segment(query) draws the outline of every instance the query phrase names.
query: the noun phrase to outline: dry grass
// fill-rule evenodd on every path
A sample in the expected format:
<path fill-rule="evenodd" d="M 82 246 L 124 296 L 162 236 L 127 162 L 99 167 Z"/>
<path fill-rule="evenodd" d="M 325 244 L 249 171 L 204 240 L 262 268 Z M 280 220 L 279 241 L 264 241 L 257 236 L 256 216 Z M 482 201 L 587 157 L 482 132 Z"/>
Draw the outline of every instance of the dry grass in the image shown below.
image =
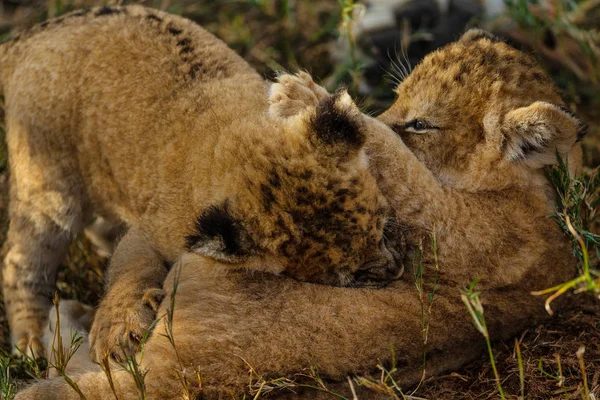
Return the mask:
<path fill-rule="evenodd" d="M 600 366 L 600 316 L 597 300 L 587 296 L 570 295 L 565 301 L 571 303 L 568 309 L 561 311 L 552 322 L 524 331 L 518 339 L 522 355 L 524 375 L 524 392 L 527 399 L 582 399 L 583 383 L 582 370 L 576 354 L 582 345 L 587 346 L 584 357 L 589 390 L 598 398 L 600 394 L 599 384 Z M 428 380 L 420 392 L 420 396 L 432 399 L 498 399 L 496 384 L 490 361 L 485 357 L 480 360 L 472 363 L 459 372 Z M 513 340 L 494 344 L 494 353 L 498 371 L 507 398 L 516 399 L 521 393 L 519 365 Z"/>
<path fill-rule="evenodd" d="M 498 399 L 498 381 L 509 399 L 579 399 L 600 397 L 600 312 L 597 300 L 591 296 L 566 294 L 560 301 L 570 307 L 563 308 L 550 323 L 525 331 L 517 340 L 493 344 L 493 353 L 499 381 L 495 377 L 490 359 L 487 355 L 458 372 L 424 381 L 413 396 L 430 399 Z M 334 85 L 344 82 L 354 87 L 360 72 L 361 60 L 354 54 L 348 54 L 345 61 L 334 66 L 329 55 L 330 48 L 337 45 L 340 26 L 347 34 L 355 2 L 330 0 L 269 0 L 223 1 L 156 0 L 143 3 L 192 18 L 220 37 L 267 77 L 272 77 L 276 71 L 303 67 L 322 81 Z M 518 0 L 514 1 L 508 21 L 515 26 L 513 38 L 529 48 L 536 50 L 564 93 L 570 105 L 590 126 L 589 134 L 584 143 L 588 168 L 598 166 L 600 162 L 600 90 L 598 83 L 597 35 L 582 35 L 600 22 L 600 1 L 582 0 L 578 2 L 586 12 L 556 7 L 568 2 L 560 0 L 548 0 L 539 2 L 557 12 L 549 13 Z M 61 298 L 79 300 L 95 306 L 102 294 L 102 274 L 107 263 L 95 254 L 90 243 L 83 238 L 75 238 L 65 261 L 59 270 L 58 291 Z M 0 16 L 0 33 L 22 28 L 76 7 L 75 3 L 52 0 L 47 2 L 29 1 L 27 6 L 5 4 L 5 15 Z M 8 223 L 6 154 L 3 137 L 0 137 L 0 244 L 4 241 Z M 298 383 L 286 378 L 266 380 L 254 375 L 249 386 L 250 398 L 259 397 L 270 390 L 297 388 Z M 394 372 L 382 367 L 382 381 L 371 382 L 350 379 L 348 385 L 372 385 L 374 390 L 387 391 L 390 398 L 407 398 L 405 393 L 394 386 Z M 8 385 L 6 373 L 21 380 L 29 378 L 22 363 L 2 358 L 0 365 L 0 393 L 6 394 L 15 389 Z M 2 304 L 0 300 L 0 348 L 8 349 L 7 325 Z M 308 385 L 328 390 L 316 371 L 311 371 Z M 384 106 L 389 99 L 389 91 L 382 97 L 372 96 L 365 103 Z M 560 57 L 561 51 L 568 51 L 577 62 L 573 64 Z M 427 318 L 427 308 L 431 300 L 424 293 L 424 324 Z M 548 50 L 548 31 L 556 44 Z M 77 0 L 77 5 L 93 3 L 88 0 Z M 598 233 L 597 221 L 590 230 Z M 43 369 L 43 363 L 35 368 Z"/>

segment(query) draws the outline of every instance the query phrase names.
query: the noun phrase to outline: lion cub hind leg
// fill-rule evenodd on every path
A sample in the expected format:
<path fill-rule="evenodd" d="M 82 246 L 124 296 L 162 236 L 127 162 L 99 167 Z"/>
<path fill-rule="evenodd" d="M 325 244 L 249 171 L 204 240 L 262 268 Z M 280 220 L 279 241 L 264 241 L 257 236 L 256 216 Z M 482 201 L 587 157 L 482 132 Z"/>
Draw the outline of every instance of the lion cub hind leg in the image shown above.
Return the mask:
<path fill-rule="evenodd" d="M 48 159 L 48 153 L 54 150 L 42 140 L 38 140 L 42 134 L 33 135 L 33 130 L 13 118 L 7 117 L 7 138 L 10 172 L 9 225 L 3 269 L 3 292 L 15 354 L 20 350 L 35 355 L 43 354 L 42 342 L 52 297 L 55 290 L 56 271 L 67 250 L 72 234 L 82 229 L 82 200 L 78 190 L 79 185 L 75 182 L 73 166 L 60 163 L 63 158 L 57 148 L 57 158 Z"/>

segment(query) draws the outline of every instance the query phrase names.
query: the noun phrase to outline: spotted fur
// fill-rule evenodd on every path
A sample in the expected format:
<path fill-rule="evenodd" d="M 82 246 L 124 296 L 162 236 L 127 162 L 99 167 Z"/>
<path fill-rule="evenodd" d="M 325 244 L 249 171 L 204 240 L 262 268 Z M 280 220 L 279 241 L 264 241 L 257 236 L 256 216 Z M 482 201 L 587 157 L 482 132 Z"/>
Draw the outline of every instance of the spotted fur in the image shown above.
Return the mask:
<path fill-rule="evenodd" d="M 550 79 L 531 55 L 519 51 L 484 31 L 471 29 L 459 41 L 429 55 L 397 89 L 398 101 L 380 118 L 394 128 L 409 148 L 437 175 L 450 185 L 475 189 L 494 188 L 511 185 L 522 166 L 526 165 L 534 169 L 556 162 L 556 150 L 564 157 L 585 131 L 585 125 L 571 113 L 565 110 L 565 105 Z M 437 129 L 422 133 L 406 132 L 404 122 L 415 119 L 425 119 Z"/>
<path fill-rule="evenodd" d="M 359 114 L 336 99 L 312 113 L 289 119 L 267 114 L 268 83 L 220 41 L 187 19 L 137 6 L 106 6 L 75 12 L 41 24 L 0 49 L 0 82 L 5 98 L 10 170 L 10 221 L 3 287 L 13 340 L 20 348 L 40 352 L 40 337 L 58 265 L 71 236 L 84 228 L 93 212 L 117 217 L 145 233 L 163 259 L 172 264 L 185 251 L 219 261 L 232 268 L 283 273 L 300 280 L 337 285 L 360 285 L 352 275 L 368 261 L 382 258 L 394 272 L 400 271 L 381 240 L 388 208 L 366 163 Z M 164 263 L 151 263 L 154 274 L 138 269 L 126 276 L 134 282 L 126 291 L 142 295 L 145 289 L 161 287 L 165 272 Z M 111 316 L 139 328 L 150 325 L 139 301 L 126 312 L 116 306 Z M 109 336 L 111 352 L 120 345 L 117 335 Z M 395 278 L 387 270 L 378 285 Z M 324 128 L 330 119 L 336 124 Z M 119 296 L 108 297 L 119 303 Z"/>
<path fill-rule="evenodd" d="M 542 299 L 529 293 L 570 280 L 576 262 L 569 239 L 548 216 L 555 210 L 555 196 L 545 176 L 538 147 L 559 143 L 563 152 L 570 142 L 569 163 L 575 171 L 578 165 L 576 141 L 579 124 L 554 104 L 560 101 L 555 89 L 529 57 L 485 37 L 453 44 L 426 58 L 398 89 L 398 101 L 378 119 L 362 117 L 369 165 L 396 218 L 388 224 L 388 228 L 404 227 L 409 265 L 423 286 L 416 289 L 414 279 L 400 280 L 381 290 L 337 288 L 303 283 L 270 275 L 223 272 L 215 263 L 185 257 L 166 280 L 167 297 L 174 292 L 173 280 L 179 275 L 177 314 L 186 316 L 174 321 L 180 353 L 176 354 L 164 335 L 165 327 L 159 324 L 144 350 L 148 396 L 164 399 L 181 398 L 180 381 L 172 375 L 181 359 L 190 379 L 188 387 L 194 396 L 210 399 L 247 396 L 249 366 L 262 376 L 299 378 L 316 369 L 327 388 L 349 398 L 380 399 L 383 394 L 347 384 L 349 374 L 380 380 L 381 370 L 373 368 L 375 362 L 396 367 L 394 382 L 406 390 L 430 375 L 453 371 L 485 351 L 485 341 L 470 322 L 459 292 L 475 280 L 484 305 L 486 323 L 492 340 L 511 338 L 547 316 Z M 312 115 L 321 101 L 333 102 L 324 89 L 318 87 L 306 73 L 282 76 L 272 89 L 270 114 L 289 117 Z M 22 399 L 79 399 L 63 380 L 45 381 L 22 394 Z M 103 372 L 98 371 L 76 379 L 85 396 L 112 393 Z M 330 392 L 297 388 L 298 392 L 272 391 L 269 395 L 279 398 L 330 399 Z M 524 139 L 549 138 L 531 147 L 515 141 L 514 146 L 528 150 L 523 159 L 512 159 L 510 149 L 501 147 L 507 140 Z M 135 384 L 124 370 L 112 376 L 118 384 L 120 397 L 137 397 Z M 426 117 L 435 128 L 417 132 L 409 121 Z M 117 250 L 133 253 L 152 253 L 143 242 Z M 353 188 L 342 185 L 332 188 L 339 197 L 353 197 Z M 529 125 L 535 116 L 550 135 L 541 135 L 539 124 Z M 538 73 L 541 80 L 524 83 L 520 79 Z M 280 171 L 266 179 L 275 183 L 284 179 Z M 264 197 L 270 200 L 280 195 L 273 189 Z M 380 121 L 398 128 L 396 133 Z M 515 70 L 504 70 L 505 62 Z M 162 314 L 170 304 L 163 302 Z M 424 297 L 429 308 L 424 314 Z"/>

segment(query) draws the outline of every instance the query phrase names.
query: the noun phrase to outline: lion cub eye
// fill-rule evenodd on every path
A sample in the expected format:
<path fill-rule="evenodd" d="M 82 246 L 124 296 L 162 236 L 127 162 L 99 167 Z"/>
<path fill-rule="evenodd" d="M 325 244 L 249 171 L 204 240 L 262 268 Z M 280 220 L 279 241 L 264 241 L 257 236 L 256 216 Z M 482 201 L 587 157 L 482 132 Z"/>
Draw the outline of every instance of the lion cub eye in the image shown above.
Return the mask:
<path fill-rule="evenodd" d="M 435 130 L 439 129 L 428 122 L 429 121 L 417 119 L 414 119 L 409 121 L 404 124 L 403 129 L 408 132 L 423 132 L 429 130 Z"/>

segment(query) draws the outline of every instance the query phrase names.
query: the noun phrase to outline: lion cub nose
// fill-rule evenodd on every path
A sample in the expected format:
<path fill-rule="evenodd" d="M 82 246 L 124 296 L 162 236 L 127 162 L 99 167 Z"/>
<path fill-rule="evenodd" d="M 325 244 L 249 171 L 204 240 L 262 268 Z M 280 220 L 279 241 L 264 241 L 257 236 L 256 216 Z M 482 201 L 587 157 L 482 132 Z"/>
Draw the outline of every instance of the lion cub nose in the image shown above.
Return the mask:
<path fill-rule="evenodd" d="M 390 251 L 384 248 L 380 253 L 376 259 L 367 262 L 360 267 L 354 274 L 354 286 L 359 287 L 382 287 L 394 280 L 398 279 L 403 274 L 403 266 L 400 262 L 396 262 Z"/>

